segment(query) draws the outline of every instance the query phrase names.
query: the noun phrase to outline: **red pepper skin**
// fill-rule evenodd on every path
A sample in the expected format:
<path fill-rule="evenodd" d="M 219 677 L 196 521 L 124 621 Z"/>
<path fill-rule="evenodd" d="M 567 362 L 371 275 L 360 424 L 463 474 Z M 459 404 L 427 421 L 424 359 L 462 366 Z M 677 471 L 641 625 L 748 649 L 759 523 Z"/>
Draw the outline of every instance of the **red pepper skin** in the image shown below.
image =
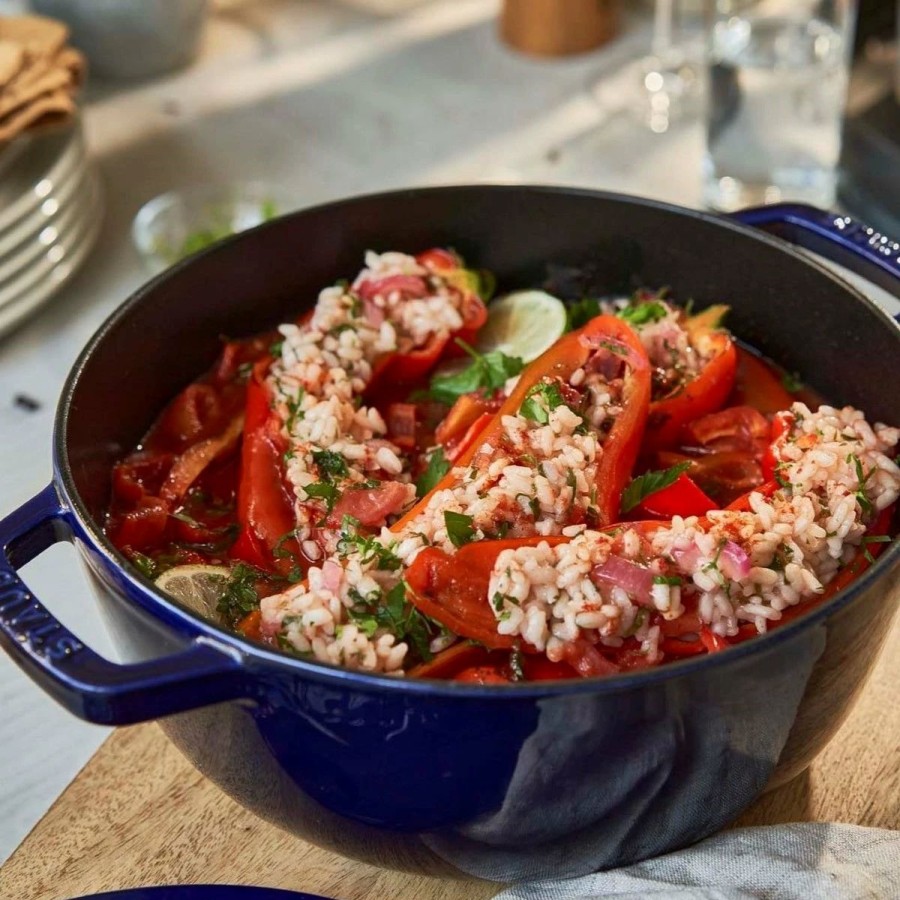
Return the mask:
<path fill-rule="evenodd" d="M 463 354 L 454 342 L 455 337 L 470 343 L 474 340 L 479 330 L 487 320 L 487 308 L 474 289 L 474 274 L 463 267 L 461 261 L 451 252 L 436 247 L 415 257 L 419 263 L 443 278 L 460 292 L 463 326 L 455 333 L 432 337 L 425 346 L 403 353 L 390 354 L 374 364 L 372 378 L 366 392 L 367 396 L 381 389 L 383 385 L 407 385 L 423 379 L 437 364 L 441 358 Z"/>
<path fill-rule="evenodd" d="M 769 365 L 749 350 L 739 347 L 737 351 L 737 370 L 734 388 L 731 398 L 733 404 L 750 406 L 767 416 L 789 409 L 797 398 L 785 389 L 780 378 L 776 377 Z"/>
<path fill-rule="evenodd" d="M 704 332 L 704 339 L 715 348 L 715 353 L 703 369 L 674 396 L 651 402 L 646 432 L 642 452 L 647 454 L 677 445 L 682 428 L 690 422 L 717 410 L 726 402 L 734 385 L 737 366 L 737 351 L 734 343 L 726 333 L 710 330 Z"/>
<path fill-rule="evenodd" d="M 241 452 L 241 470 L 237 501 L 237 513 L 241 531 L 229 554 L 259 568 L 287 572 L 293 565 L 287 556 L 275 558 L 275 551 L 296 526 L 292 501 L 283 481 L 283 449 L 280 438 L 280 423 L 271 409 L 268 389 L 264 379 L 272 358 L 265 358 L 255 365 L 247 390 L 244 437 Z M 295 556 L 298 552 L 295 540 L 283 549 Z"/>
<path fill-rule="evenodd" d="M 513 392 L 504 402 L 491 421 L 455 460 L 455 466 L 467 466 L 485 443 L 499 447 L 504 430 L 501 417 L 517 413 L 530 390 L 545 377 L 558 377 L 566 382 L 576 370 L 585 366 L 594 354 L 605 343 L 614 343 L 630 370 L 625 377 L 623 408 L 606 439 L 598 468 L 596 505 L 600 526 L 617 520 L 622 490 L 628 482 L 641 445 L 650 398 L 651 376 L 649 362 L 643 347 L 634 331 L 616 316 L 598 316 L 579 330 L 565 335 L 523 371 Z M 394 530 L 401 530 L 424 508 L 430 498 L 430 492 L 394 526 Z M 456 477 L 451 471 L 435 487 L 432 492 L 454 486 Z"/>
<path fill-rule="evenodd" d="M 514 637 L 497 633 L 497 620 L 489 605 L 487 594 L 490 574 L 501 550 L 537 543 L 537 539 L 528 538 L 477 542 L 467 545 L 452 555 L 436 548 L 424 548 L 406 571 L 406 581 L 410 590 L 409 600 L 422 612 L 438 621 L 460 636 L 476 640 L 492 649 L 511 649 L 514 645 Z M 539 539 L 554 545 L 568 539 L 556 537 Z"/>
<path fill-rule="evenodd" d="M 641 519 L 670 519 L 674 516 L 701 516 L 713 509 L 717 509 L 717 504 L 704 493 L 686 474 L 682 473 L 673 484 L 644 498 L 634 511 Z"/>

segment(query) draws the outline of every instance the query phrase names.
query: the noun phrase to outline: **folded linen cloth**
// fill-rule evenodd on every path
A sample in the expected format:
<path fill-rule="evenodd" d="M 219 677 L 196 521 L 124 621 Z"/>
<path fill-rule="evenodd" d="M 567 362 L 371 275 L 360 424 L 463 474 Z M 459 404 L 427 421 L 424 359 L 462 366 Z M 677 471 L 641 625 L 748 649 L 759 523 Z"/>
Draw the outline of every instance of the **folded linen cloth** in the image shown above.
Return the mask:
<path fill-rule="evenodd" d="M 827 823 L 805 823 L 740 829 L 720 833 L 689 848 L 626 867 L 563 881 L 540 881 L 518 885 L 500 893 L 494 900 L 609 900 L 749 900 L 762 897 L 766 900 L 859 900 L 863 898 L 886 900 L 900 898 L 900 831 Z"/>

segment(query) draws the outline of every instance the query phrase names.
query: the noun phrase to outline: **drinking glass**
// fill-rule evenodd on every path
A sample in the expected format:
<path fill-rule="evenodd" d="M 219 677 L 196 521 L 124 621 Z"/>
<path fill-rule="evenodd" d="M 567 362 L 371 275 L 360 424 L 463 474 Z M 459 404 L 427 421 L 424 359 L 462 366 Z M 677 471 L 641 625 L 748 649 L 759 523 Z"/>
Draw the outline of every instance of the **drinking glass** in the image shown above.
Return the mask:
<path fill-rule="evenodd" d="M 710 3 L 709 76 L 704 169 L 704 202 L 710 208 L 727 211 L 749 205 L 793 199 L 825 207 L 834 205 L 841 132 L 856 12 L 853 0 L 761 0 L 737 4 L 734 0 L 716 0 Z"/>
<path fill-rule="evenodd" d="M 655 0 L 651 53 L 641 61 L 641 83 L 644 102 L 640 105 L 646 124 L 657 133 L 666 132 L 672 119 L 699 113 L 702 92 L 701 85 L 705 38 L 704 25 L 704 0 Z"/>

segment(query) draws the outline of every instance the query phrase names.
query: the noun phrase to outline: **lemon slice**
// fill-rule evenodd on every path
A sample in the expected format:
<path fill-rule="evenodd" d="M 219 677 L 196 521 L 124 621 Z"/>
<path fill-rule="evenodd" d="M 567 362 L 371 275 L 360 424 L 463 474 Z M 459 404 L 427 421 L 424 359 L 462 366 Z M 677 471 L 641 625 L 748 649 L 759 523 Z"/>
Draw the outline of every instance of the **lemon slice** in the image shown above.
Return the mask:
<path fill-rule="evenodd" d="M 479 333 L 477 348 L 480 352 L 500 351 L 509 356 L 520 357 L 526 364 L 535 359 L 550 347 L 566 330 L 567 318 L 565 305 L 557 298 L 540 290 L 528 290 L 509 294 L 492 302 L 489 306 L 489 318 Z"/>
<path fill-rule="evenodd" d="M 194 564 L 173 567 L 162 574 L 155 581 L 156 586 L 187 606 L 193 611 L 210 620 L 218 621 L 220 617 L 217 611 L 217 604 L 223 593 L 231 574 L 228 567 Z"/>

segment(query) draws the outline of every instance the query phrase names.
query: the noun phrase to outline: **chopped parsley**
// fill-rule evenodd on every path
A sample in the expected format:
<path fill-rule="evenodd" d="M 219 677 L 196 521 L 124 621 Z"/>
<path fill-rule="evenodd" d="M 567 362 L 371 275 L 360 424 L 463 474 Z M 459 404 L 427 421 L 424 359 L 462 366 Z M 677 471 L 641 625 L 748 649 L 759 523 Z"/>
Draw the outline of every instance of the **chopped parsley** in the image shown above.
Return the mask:
<path fill-rule="evenodd" d="M 865 492 L 865 484 L 871 476 L 875 470 L 871 468 L 868 474 L 864 474 L 861 461 L 856 454 L 850 453 L 847 457 L 847 462 L 853 462 L 859 486 L 855 494 L 856 499 L 864 515 L 869 517 L 874 511 L 874 507 Z"/>
<path fill-rule="evenodd" d="M 239 563 L 232 569 L 223 593 L 219 599 L 217 606 L 217 610 L 227 624 L 233 627 L 244 617 L 258 608 L 260 600 L 256 587 L 257 581 L 265 575 L 253 567 L 244 563 Z"/>
<path fill-rule="evenodd" d="M 319 471 L 320 475 L 328 481 L 332 481 L 338 477 L 345 477 L 349 474 L 345 459 L 339 453 L 328 450 L 312 451 L 312 458 Z"/>
<path fill-rule="evenodd" d="M 447 460 L 442 448 L 438 447 L 430 454 L 426 468 L 415 481 L 417 498 L 422 498 L 434 488 L 451 468 L 451 463 Z"/>
<path fill-rule="evenodd" d="M 397 571 L 401 565 L 401 559 L 394 554 L 391 548 L 387 547 L 374 537 L 359 534 L 359 520 L 349 515 L 344 515 L 340 530 L 340 535 L 337 546 L 337 550 L 340 555 L 345 557 L 354 552 L 358 553 L 363 564 L 375 563 L 377 569 L 383 571 Z"/>
<path fill-rule="evenodd" d="M 291 434 L 297 421 L 302 420 L 304 415 L 301 405 L 306 391 L 301 387 L 296 398 L 287 398 L 285 402 L 287 407 L 288 415 L 285 423 L 285 427 L 288 433 Z"/>
<path fill-rule="evenodd" d="M 630 325 L 634 327 L 650 324 L 665 318 L 668 314 L 668 310 L 665 305 L 657 301 L 648 301 L 629 305 L 618 311 L 616 315 Z"/>
<path fill-rule="evenodd" d="M 786 391 L 790 393 L 796 393 L 803 389 L 803 384 L 798 373 L 792 373 L 786 372 L 782 375 L 781 382 Z"/>
<path fill-rule="evenodd" d="M 528 390 L 519 410 L 519 414 L 525 418 L 545 426 L 549 421 L 549 415 L 555 408 L 566 404 L 557 382 L 540 382 Z"/>
<path fill-rule="evenodd" d="M 324 500 L 328 513 L 332 511 L 338 495 L 338 489 L 331 481 L 321 481 L 308 484 L 303 488 L 308 498 Z"/>
<path fill-rule="evenodd" d="M 678 576 L 654 575 L 653 580 L 653 584 L 659 584 L 671 586 L 682 586 L 684 580 Z"/>
<path fill-rule="evenodd" d="M 385 594 L 381 590 L 376 590 L 365 596 L 352 588 L 348 594 L 354 602 L 347 615 L 368 638 L 381 628 L 391 632 L 398 641 L 407 641 L 421 659 L 427 661 L 433 657 L 429 645 L 437 626 L 406 600 L 406 585 L 401 580 Z"/>
<path fill-rule="evenodd" d="M 460 548 L 474 540 L 476 533 L 473 523 L 473 517 L 452 511 L 444 511 L 444 519 L 448 537 L 450 541 L 456 548 Z"/>
<path fill-rule="evenodd" d="M 682 462 L 664 470 L 655 470 L 649 471 L 635 478 L 630 482 L 622 493 L 621 506 L 621 511 L 626 514 L 636 507 L 647 497 L 669 487 L 676 482 L 679 477 L 691 467 L 691 462 Z"/>
<path fill-rule="evenodd" d="M 453 404 L 461 395 L 481 390 L 490 393 L 501 387 L 509 378 L 518 375 L 525 365 L 520 358 L 508 356 L 500 351 L 492 351 L 486 354 L 481 354 L 465 342 L 457 338 L 456 342 L 473 360 L 469 366 L 461 371 L 450 375 L 433 377 L 429 389 L 430 397 L 442 403 Z"/>
<path fill-rule="evenodd" d="M 592 319 L 600 315 L 602 311 L 599 300 L 593 297 L 585 297 L 580 300 L 572 304 L 567 307 L 567 317 L 566 330 L 571 331 L 576 330 L 582 327 Z"/>
<path fill-rule="evenodd" d="M 874 543 L 890 543 L 893 539 L 888 535 L 872 535 L 870 536 L 863 536 L 862 541 L 863 545 L 866 545 Z M 865 546 L 863 552 L 865 559 L 871 564 L 875 563 L 875 558 L 868 548 L 868 546 Z"/>
<path fill-rule="evenodd" d="M 141 573 L 145 577 L 150 580 L 154 580 L 160 575 L 158 563 L 150 557 L 142 553 L 136 551 L 132 551 L 129 556 L 130 561 Z"/>

